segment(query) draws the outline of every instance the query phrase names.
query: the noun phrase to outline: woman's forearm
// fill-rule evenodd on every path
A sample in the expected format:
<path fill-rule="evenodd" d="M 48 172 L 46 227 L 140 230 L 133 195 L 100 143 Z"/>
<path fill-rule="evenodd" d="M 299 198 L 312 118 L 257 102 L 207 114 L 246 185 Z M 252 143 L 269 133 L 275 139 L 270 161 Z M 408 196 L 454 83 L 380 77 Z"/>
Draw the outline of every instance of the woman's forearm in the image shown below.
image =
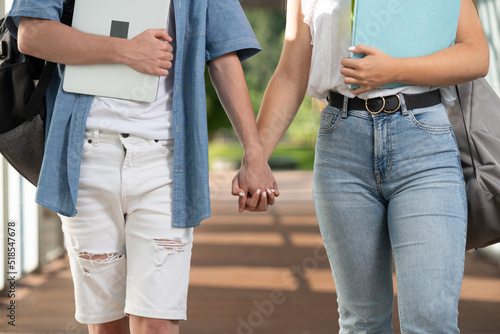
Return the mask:
<path fill-rule="evenodd" d="M 460 43 L 431 55 L 420 57 L 395 60 L 396 76 L 394 82 L 402 82 L 415 85 L 440 86 L 448 86 L 462 83 L 486 76 L 488 72 L 489 62 L 489 53 L 487 47 L 481 46 L 480 50 L 476 46 L 465 43 Z"/>
<path fill-rule="evenodd" d="M 308 83 L 309 72 L 311 63 L 312 50 L 310 29 L 308 25 L 304 23 L 304 16 L 301 9 L 301 2 L 297 0 L 289 0 L 287 4 L 287 20 L 283 50 L 278 66 L 267 87 L 257 119 L 258 130 L 263 143 L 266 156 L 268 160 L 293 120 L 304 98 Z"/>
<path fill-rule="evenodd" d="M 307 84 L 307 78 L 303 79 L 289 77 L 284 73 L 280 73 L 279 68 L 270 81 L 266 90 L 259 114 L 257 118 L 257 125 L 260 137 L 264 146 L 266 158 L 269 159 L 293 120 L 303 100 Z"/>
<path fill-rule="evenodd" d="M 398 60 L 396 66 L 398 74 L 396 81 L 417 85 L 444 86 L 449 86 L 473 80 L 487 75 L 489 66 L 489 47 L 473 2 L 472 0 L 462 0 L 457 32 L 456 43 L 452 46 L 428 56 Z"/>

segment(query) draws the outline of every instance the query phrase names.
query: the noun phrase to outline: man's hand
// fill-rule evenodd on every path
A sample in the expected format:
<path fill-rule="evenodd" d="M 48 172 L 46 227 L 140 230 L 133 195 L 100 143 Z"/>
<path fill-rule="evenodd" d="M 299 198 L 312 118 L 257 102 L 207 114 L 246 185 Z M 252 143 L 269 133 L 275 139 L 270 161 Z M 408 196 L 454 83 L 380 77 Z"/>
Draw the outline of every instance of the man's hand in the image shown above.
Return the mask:
<path fill-rule="evenodd" d="M 148 29 L 131 40 L 131 46 L 124 55 L 128 58 L 125 64 L 139 72 L 148 74 L 164 76 L 168 75 L 168 69 L 172 68 L 173 52 L 173 47 L 168 43 L 173 41 L 165 29 Z"/>
<path fill-rule="evenodd" d="M 276 181 L 268 164 L 264 163 L 260 165 L 249 163 L 244 163 L 237 174 L 234 178 L 232 184 L 232 192 L 233 196 L 238 196 L 238 210 L 241 214 L 244 210 L 255 212 L 267 211 L 269 205 L 274 205 L 276 197 L 280 196 Z"/>

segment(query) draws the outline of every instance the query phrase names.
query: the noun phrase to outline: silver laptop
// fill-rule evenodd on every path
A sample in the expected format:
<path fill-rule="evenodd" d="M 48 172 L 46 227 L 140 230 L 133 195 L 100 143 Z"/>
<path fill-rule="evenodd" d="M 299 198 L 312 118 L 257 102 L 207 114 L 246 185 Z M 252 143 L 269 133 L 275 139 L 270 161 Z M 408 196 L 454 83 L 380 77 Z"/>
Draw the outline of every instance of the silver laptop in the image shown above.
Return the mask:
<path fill-rule="evenodd" d="M 150 28 L 166 28 L 169 15 L 170 0 L 76 0 L 72 26 L 76 29 L 87 33 L 131 39 L 142 32 Z M 152 102 L 156 100 L 158 90 L 159 76 L 156 76 L 140 73 L 123 64 L 93 64 L 91 65 L 67 65 L 64 76 L 63 89 L 69 92 L 147 102 Z"/>

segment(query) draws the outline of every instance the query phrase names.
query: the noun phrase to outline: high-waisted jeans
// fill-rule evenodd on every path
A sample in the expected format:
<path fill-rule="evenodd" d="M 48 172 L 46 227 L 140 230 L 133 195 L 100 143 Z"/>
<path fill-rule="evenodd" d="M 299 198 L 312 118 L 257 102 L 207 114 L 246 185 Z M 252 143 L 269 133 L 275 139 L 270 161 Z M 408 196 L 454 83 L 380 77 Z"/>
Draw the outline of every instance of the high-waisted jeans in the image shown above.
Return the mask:
<path fill-rule="evenodd" d="M 445 109 L 441 104 L 426 108 L 407 110 L 403 102 L 402 110 L 392 114 L 382 113 L 374 115 L 362 110 L 341 110 L 327 106 L 322 112 L 316 150 L 314 178 L 314 201 L 320 228 L 327 251 L 337 290 L 341 333 L 392 333 L 391 321 L 393 305 L 392 260 L 395 266 L 401 333 L 457 333 L 458 303 L 463 274 L 467 215 L 465 190 L 457 145 Z"/>

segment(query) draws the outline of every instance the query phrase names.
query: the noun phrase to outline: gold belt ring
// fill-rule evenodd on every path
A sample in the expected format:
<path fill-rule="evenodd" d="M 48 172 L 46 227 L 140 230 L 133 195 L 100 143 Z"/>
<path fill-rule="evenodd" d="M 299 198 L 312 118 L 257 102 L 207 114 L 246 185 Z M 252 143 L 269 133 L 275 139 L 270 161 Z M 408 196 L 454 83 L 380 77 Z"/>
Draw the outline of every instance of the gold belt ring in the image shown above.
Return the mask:
<path fill-rule="evenodd" d="M 384 97 L 378 97 L 382 99 L 383 103 L 382 107 L 377 111 L 372 111 L 368 106 L 368 99 L 365 100 L 365 108 L 369 113 L 374 114 L 378 114 L 384 110 L 386 103 L 386 101 Z"/>
<path fill-rule="evenodd" d="M 383 103 L 382 107 L 379 110 L 375 111 L 370 110 L 370 109 L 368 106 L 368 100 L 369 99 L 365 100 L 365 109 L 370 113 L 375 115 L 378 114 L 383 111 L 390 114 L 396 112 L 401 107 L 402 101 L 401 103 L 401 99 L 398 94 L 394 95 L 398 98 L 398 105 L 395 109 L 391 110 L 385 110 L 386 102 L 385 98 L 383 97 L 378 97 L 382 99 Z"/>
<path fill-rule="evenodd" d="M 393 113 L 397 111 L 401 106 L 401 100 L 400 96 L 396 94 L 395 96 L 398 98 L 399 103 L 397 107 L 393 110 L 384 110 L 385 112 L 391 114 L 389 113 Z"/>

